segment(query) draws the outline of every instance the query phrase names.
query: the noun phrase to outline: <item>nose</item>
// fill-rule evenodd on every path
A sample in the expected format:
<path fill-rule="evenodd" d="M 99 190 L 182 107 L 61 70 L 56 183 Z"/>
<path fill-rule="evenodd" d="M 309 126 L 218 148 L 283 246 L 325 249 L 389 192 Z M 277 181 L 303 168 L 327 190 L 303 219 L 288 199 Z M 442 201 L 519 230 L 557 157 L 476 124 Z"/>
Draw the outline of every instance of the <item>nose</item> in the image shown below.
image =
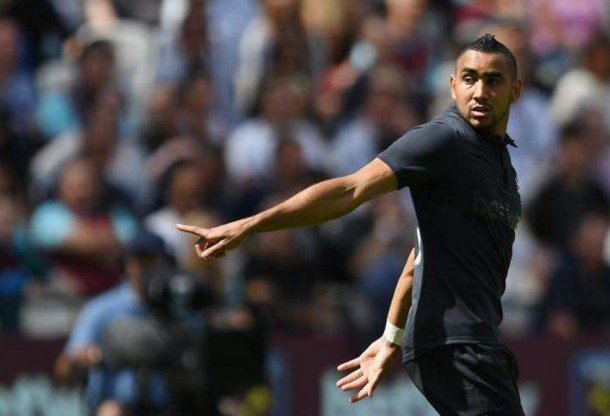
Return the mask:
<path fill-rule="evenodd" d="M 487 99 L 487 89 L 485 84 L 482 80 L 478 80 L 475 86 L 474 93 L 474 98 L 483 100 Z"/>

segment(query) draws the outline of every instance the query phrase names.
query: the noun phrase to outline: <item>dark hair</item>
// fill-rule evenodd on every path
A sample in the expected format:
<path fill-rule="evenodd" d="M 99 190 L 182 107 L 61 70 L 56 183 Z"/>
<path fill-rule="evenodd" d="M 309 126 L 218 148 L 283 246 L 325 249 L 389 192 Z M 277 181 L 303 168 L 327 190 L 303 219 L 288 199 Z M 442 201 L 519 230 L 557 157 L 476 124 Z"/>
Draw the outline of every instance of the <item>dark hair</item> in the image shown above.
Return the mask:
<path fill-rule="evenodd" d="M 477 39 L 472 43 L 464 48 L 461 52 L 459 56 L 463 55 L 465 52 L 470 50 L 490 54 L 501 54 L 506 57 L 509 63 L 512 78 L 514 79 L 518 76 L 518 72 L 516 60 L 512 52 L 503 44 L 495 39 L 494 35 L 486 34 Z"/>
<path fill-rule="evenodd" d="M 81 62 L 92 54 L 96 52 L 100 52 L 107 55 L 107 56 L 114 57 L 114 48 L 112 44 L 109 40 L 101 39 L 97 39 L 83 45 L 79 58 Z"/>

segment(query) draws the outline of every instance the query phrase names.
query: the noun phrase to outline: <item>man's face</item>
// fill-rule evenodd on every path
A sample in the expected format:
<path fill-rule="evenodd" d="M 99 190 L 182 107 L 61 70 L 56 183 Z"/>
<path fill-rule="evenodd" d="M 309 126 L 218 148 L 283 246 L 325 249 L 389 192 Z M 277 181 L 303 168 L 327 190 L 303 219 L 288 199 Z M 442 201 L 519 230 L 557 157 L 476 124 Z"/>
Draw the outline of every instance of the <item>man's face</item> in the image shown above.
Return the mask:
<path fill-rule="evenodd" d="M 504 55 L 497 53 L 491 54 L 468 50 L 457 59 L 456 74 L 451 76 L 451 95 L 462 115 L 469 124 L 476 129 L 485 130 L 497 135 L 505 135 L 510 105 L 517 100 L 520 94 L 522 84 L 520 79 L 513 79 L 508 60 Z"/>

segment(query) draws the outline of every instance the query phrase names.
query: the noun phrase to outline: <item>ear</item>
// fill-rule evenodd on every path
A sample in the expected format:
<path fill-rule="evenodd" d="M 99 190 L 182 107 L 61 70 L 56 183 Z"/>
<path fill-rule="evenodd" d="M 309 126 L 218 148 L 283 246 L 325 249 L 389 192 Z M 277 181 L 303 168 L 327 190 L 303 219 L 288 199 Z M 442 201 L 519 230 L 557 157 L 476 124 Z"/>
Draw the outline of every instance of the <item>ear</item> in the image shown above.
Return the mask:
<path fill-rule="evenodd" d="M 456 94 L 455 90 L 456 86 L 456 79 L 454 75 L 451 75 L 450 78 L 450 84 L 451 96 L 454 101 L 456 101 Z"/>
<path fill-rule="evenodd" d="M 521 79 L 519 77 L 515 82 L 512 89 L 511 103 L 515 103 L 519 98 L 521 94 L 523 84 Z"/>

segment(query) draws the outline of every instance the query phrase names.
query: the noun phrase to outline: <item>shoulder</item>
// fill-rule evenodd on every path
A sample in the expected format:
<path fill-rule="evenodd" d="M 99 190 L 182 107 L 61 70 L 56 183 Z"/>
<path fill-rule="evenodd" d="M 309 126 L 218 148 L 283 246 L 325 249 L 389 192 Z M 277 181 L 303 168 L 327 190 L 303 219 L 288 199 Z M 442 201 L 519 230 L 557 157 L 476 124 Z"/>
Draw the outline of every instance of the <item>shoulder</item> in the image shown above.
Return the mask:
<path fill-rule="evenodd" d="M 443 114 L 443 115 L 436 117 L 428 122 L 414 127 L 406 132 L 401 139 L 413 142 L 418 142 L 427 147 L 444 147 L 453 145 L 459 133 L 458 124 Z"/>
<path fill-rule="evenodd" d="M 457 111 L 455 104 L 443 113 L 437 116 L 429 122 L 431 128 L 436 128 L 448 135 L 451 134 L 454 138 L 457 137 L 467 135 L 472 132 L 472 128 Z"/>

